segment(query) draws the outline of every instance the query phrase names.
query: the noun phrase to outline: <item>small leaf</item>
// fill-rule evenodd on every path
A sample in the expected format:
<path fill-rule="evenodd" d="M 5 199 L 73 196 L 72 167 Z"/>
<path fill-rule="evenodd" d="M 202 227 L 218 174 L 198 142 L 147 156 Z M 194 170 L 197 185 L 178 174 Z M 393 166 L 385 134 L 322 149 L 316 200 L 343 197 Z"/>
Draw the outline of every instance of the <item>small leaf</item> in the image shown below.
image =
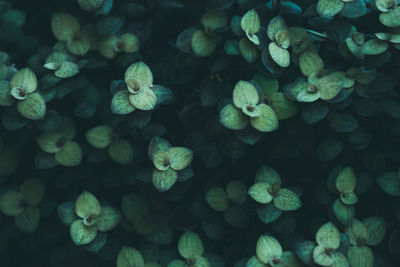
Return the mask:
<path fill-rule="evenodd" d="M 258 240 L 256 246 L 256 254 L 258 258 L 261 262 L 265 264 L 269 264 L 275 259 L 279 259 L 282 257 L 283 253 L 282 247 L 277 239 L 269 235 L 261 235 Z"/>
<path fill-rule="evenodd" d="M 89 144 L 96 148 L 105 148 L 109 146 L 113 140 L 112 141 L 113 136 L 113 132 L 111 128 L 105 125 L 101 125 L 93 128 L 86 132 L 85 137 Z"/>
<path fill-rule="evenodd" d="M 386 193 L 391 196 L 400 196 L 400 178 L 397 172 L 391 171 L 393 172 L 386 172 L 378 176 L 376 181 L 377 181 L 378 186 Z"/>
<path fill-rule="evenodd" d="M 91 252 L 97 253 L 106 245 L 107 241 L 107 234 L 103 233 L 98 233 L 95 239 L 90 243 L 84 247 L 87 250 Z"/>
<path fill-rule="evenodd" d="M 61 221 L 65 226 L 69 226 L 75 221 L 79 218 L 75 213 L 74 206 L 74 202 L 66 202 L 57 206 L 57 212 L 58 216 Z"/>
<path fill-rule="evenodd" d="M 130 142 L 127 140 L 123 138 L 120 139 L 113 142 L 112 142 L 108 149 L 108 154 L 111 159 L 117 163 L 122 164 L 129 164 L 133 159 L 135 155 L 134 156 L 134 151 L 132 146 Z"/>
<path fill-rule="evenodd" d="M 206 194 L 205 199 L 206 201 L 212 209 L 217 210 L 215 211 L 223 212 L 227 210 L 229 206 L 228 197 L 226 193 L 222 188 L 218 187 L 212 187 Z"/>
<path fill-rule="evenodd" d="M 333 207 L 333 211 L 336 217 L 341 223 L 345 225 L 349 225 L 354 218 L 355 216 L 355 210 L 354 206 L 348 205 L 343 204 L 338 198 L 333 204 L 332 209 Z"/>
<path fill-rule="evenodd" d="M 126 82 L 131 79 L 136 79 L 140 81 L 144 88 L 150 88 L 153 84 L 153 75 L 150 69 L 145 63 L 140 61 L 140 62 L 133 63 L 133 64 L 129 66 L 125 72 L 125 79 L 124 77 L 125 82 Z"/>
<path fill-rule="evenodd" d="M 264 132 L 270 132 L 275 130 L 278 129 L 279 123 L 278 119 L 275 113 L 272 109 L 272 108 L 265 104 L 261 104 L 257 106 L 259 109 L 261 114 L 257 117 L 253 118 L 250 119 L 250 122 L 253 127 L 259 131 Z"/>
<path fill-rule="evenodd" d="M 388 43 L 384 41 L 376 39 L 372 39 L 362 44 L 360 52 L 365 55 L 378 55 L 384 53 L 389 47 Z"/>
<path fill-rule="evenodd" d="M 396 6 L 394 9 L 386 13 L 380 13 L 379 18 L 380 22 L 384 25 L 388 27 L 394 28 L 400 26 L 400 6 Z"/>
<path fill-rule="evenodd" d="M 276 208 L 273 204 L 274 203 L 270 203 L 266 205 L 263 205 L 256 210 L 259 218 L 263 223 L 268 224 L 278 219 L 282 213 L 282 211 Z"/>
<path fill-rule="evenodd" d="M 317 243 L 325 248 L 328 248 L 335 249 L 339 248 L 340 242 L 340 233 L 336 226 L 333 223 L 329 222 L 321 226 L 318 230 L 315 238 Z"/>
<path fill-rule="evenodd" d="M 272 167 L 264 165 L 262 165 L 258 170 L 255 177 L 255 181 L 256 183 L 260 182 L 264 182 L 270 185 L 274 184 L 281 185 L 281 179 L 279 173 L 272 168 Z"/>
<path fill-rule="evenodd" d="M 202 15 L 201 20 L 200 20 L 206 30 L 206 32 L 211 33 L 218 29 L 222 28 L 226 26 L 228 22 L 228 20 L 227 16 L 225 12 L 221 10 L 210 10 L 208 11 Z"/>
<path fill-rule="evenodd" d="M 51 19 L 51 29 L 53 33 L 57 40 L 62 41 L 66 41 L 71 38 L 74 34 L 80 30 L 80 25 L 78 21 L 72 16 L 66 13 L 54 13 Z"/>
<path fill-rule="evenodd" d="M 153 91 L 151 89 L 147 88 L 143 88 L 138 94 L 130 94 L 129 97 L 129 101 L 131 105 L 137 109 L 146 111 L 153 110 L 157 102 L 157 97 Z"/>
<path fill-rule="evenodd" d="M 246 38 L 241 38 L 239 42 L 239 49 L 241 54 L 246 61 L 246 62 L 251 63 L 255 62 L 259 54 L 259 52 L 255 44 L 251 41 Z"/>
<path fill-rule="evenodd" d="M 300 54 L 299 61 L 299 66 L 301 71 L 305 76 L 309 76 L 312 74 L 317 74 L 321 72 L 324 68 L 324 63 L 320 56 L 318 54 L 314 49 L 307 49 Z"/>
<path fill-rule="evenodd" d="M 355 189 L 357 180 L 356 175 L 352 167 L 348 166 L 348 167 L 343 168 L 339 173 L 335 181 L 335 185 L 338 191 L 342 193 L 346 191 L 352 191 Z"/>
<path fill-rule="evenodd" d="M 64 61 L 66 62 L 61 63 L 60 67 L 55 71 L 55 76 L 59 78 L 69 78 L 74 76 L 79 73 L 79 65 L 78 65 L 75 63 L 67 61 Z"/>
<path fill-rule="evenodd" d="M 350 225 L 345 229 L 345 233 L 349 236 L 350 243 L 355 246 L 362 246 L 367 242 L 368 236 L 368 229 L 364 226 L 362 222 L 356 219 L 354 219 Z"/>
<path fill-rule="evenodd" d="M 178 242 L 178 251 L 181 256 L 186 259 L 192 259 L 197 256 L 201 256 L 204 252 L 204 249 L 203 244 L 199 236 L 195 233 L 191 231 L 186 231 L 186 232 L 182 234 Z"/>
<path fill-rule="evenodd" d="M 73 141 L 68 141 L 66 142 L 65 142 L 60 151 L 56 152 L 55 155 L 55 160 L 61 165 L 70 167 L 79 165 L 81 163 L 82 157 L 82 151 L 78 143 L 77 143 Z"/>
<path fill-rule="evenodd" d="M 289 66 L 290 64 L 290 55 L 288 51 L 287 50 L 280 47 L 274 42 L 271 42 L 268 47 L 269 51 L 270 54 L 275 63 L 279 65 L 280 67 L 285 68 Z"/>
<path fill-rule="evenodd" d="M 278 32 L 285 30 L 288 30 L 287 25 L 283 18 L 280 16 L 274 16 L 276 17 L 272 18 L 268 25 L 267 30 L 267 34 L 269 38 L 271 41 L 275 41 L 276 36 Z"/>
<path fill-rule="evenodd" d="M 246 104 L 250 105 L 254 105 L 258 104 L 259 98 L 258 93 L 255 87 L 249 82 L 241 80 L 235 86 L 233 92 L 233 102 L 236 107 L 240 109 Z"/>
<path fill-rule="evenodd" d="M 368 217 L 362 221 L 363 225 L 368 229 L 368 236 L 366 244 L 370 246 L 376 246 L 380 244 L 383 240 L 385 236 L 386 232 L 386 223 L 384 218 L 382 217 Z"/>
<path fill-rule="evenodd" d="M 331 17 L 337 14 L 342 10 L 344 6 L 344 2 L 341 0 L 318 0 L 317 7 L 317 13 L 322 17 Z"/>
<path fill-rule="evenodd" d="M 144 259 L 140 251 L 136 249 L 131 247 L 123 246 L 120 250 L 117 257 L 117 267 L 143 267 L 145 266 Z"/>
<path fill-rule="evenodd" d="M 46 104 L 43 98 L 40 94 L 35 92 L 27 95 L 26 99 L 17 102 L 17 109 L 20 114 L 24 117 L 28 119 L 35 120 L 39 120 L 43 119 L 46 113 Z"/>
<path fill-rule="evenodd" d="M 158 191 L 163 192 L 167 191 L 174 185 L 176 181 L 178 176 L 176 171 L 170 168 L 168 170 L 164 171 L 160 171 L 156 169 L 154 169 L 152 176 L 152 182 L 154 186 Z"/>
<path fill-rule="evenodd" d="M 222 125 L 229 129 L 236 130 L 240 130 L 245 128 L 248 124 L 248 119 L 244 113 L 233 105 L 231 104 L 227 104 L 221 111 L 219 116 L 219 120 Z"/>
<path fill-rule="evenodd" d="M 248 191 L 248 193 L 253 199 L 259 203 L 266 204 L 270 203 L 272 201 L 273 197 L 269 192 L 269 184 L 268 184 L 264 182 L 258 182 L 250 187 Z"/>
<path fill-rule="evenodd" d="M 366 15 L 367 11 L 366 5 L 364 1 L 365 0 L 353 0 L 351 1 L 347 1 L 343 7 L 343 8 L 340 13 L 341 16 L 349 18 L 358 18 Z"/>
<path fill-rule="evenodd" d="M 291 211 L 299 209 L 302 206 L 301 201 L 298 195 L 292 191 L 288 189 L 281 189 L 280 194 L 273 199 L 274 206 L 283 211 Z"/>
<path fill-rule="evenodd" d="M 347 257 L 350 264 L 350 266 L 359 267 L 372 267 L 374 264 L 374 255 L 372 251 L 369 247 L 365 246 L 351 246 L 348 252 Z"/>
<path fill-rule="evenodd" d="M 317 81 L 316 86 L 320 95 L 321 100 L 328 100 L 332 99 L 338 95 L 342 89 L 344 84 L 344 81 L 336 77 L 331 75 L 328 75 L 323 77 Z"/>
<path fill-rule="evenodd" d="M 201 30 L 197 30 L 192 34 L 191 39 L 191 45 L 193 53 L 198 57 L 206 57 L 211 55 L 215 50 L 217 46 L 217 42 L 213 37 L 209 35 L 205 32 Z"/>
<path fill-rule="evenodd" d="M 170 158 L 170 167 L 177 171 L 183 170 L 191 164 L 193 157 L 193 151 L 184 147 L 173 147 L 169 149 L 168 149 L 167 153 L 169 154 Z"/>
<path fill-rule="evenodd" d="M 332 266 L 334 262 L 333 260 L 333 256 L 332 255 L 327 253 L 325 247 L 321 245 L 319 245 L 315 247 L 313 251 L 313 258 L 314 262 L 321 266 Z"/>
<path fill-rule="evenodd" d="M 101 212 L 97 218 L 96 225 L 98 231 L 105 232 L 110 230 L 114 228 L 118 225 L 121 220 L 121 216 L 120 212 L 116 209 L 110 206 L 103 206 Z"/>
<path fill-rule="evenodd" d="M 91 193 L 86 191 L 83 191 L 77 198 L 75 202 L 75 212 L 80 218 L 84 218 L 90 215 L 93 215 L 98 216 L 101 212 L 101 206 L 99 202 L 95 196 Z"/>
<path fill-rule="evenodd" d="M 122 115 L 131 113 L 136 109 L 130 104 L 129 99 L 129 95 L 130 95 L 128 90 L 120 90 L 113 95 L 111 103 L 111 110 L 113 113 Z"/>
<path fill-rule="evenodd" d="M 260 28 L 260 19 L 258 14 L 256 10 L 255 9 L 251 9 L 245 13 L 241 19 L 241 27 L 243 31 L 252 35 L 258 32 Z"/>
<path fill-rule="evenodd" d="M 70 229 L 70 234 L 74 244 L 79 246 L 82 245 L 86 245 L 93 241 L 96 237 L 97 233 L 97 230 L 95 226 L 91 226 L 89 227 L 85 226 L 82 220 L 76 220 L 75 222 L 71 224 Z"/>
<path fill-rule="evenodd" d="M 32 233 L 38 228 L 40 219 L 40 212 L 38 208 L 34 206 L 29 206 L 24 209 L 23 213 L 20 214 L 14 217 L 14 221 L 16 225 L 19 230 L 25 233 Z"/>

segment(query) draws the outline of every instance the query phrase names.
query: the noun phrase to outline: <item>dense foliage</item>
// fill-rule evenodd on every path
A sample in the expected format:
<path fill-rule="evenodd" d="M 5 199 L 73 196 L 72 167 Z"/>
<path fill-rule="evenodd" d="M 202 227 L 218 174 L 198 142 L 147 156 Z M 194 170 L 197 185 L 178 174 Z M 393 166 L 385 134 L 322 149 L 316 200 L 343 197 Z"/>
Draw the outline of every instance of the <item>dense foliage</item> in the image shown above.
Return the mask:
<path fill-rule="evenodd" d="M 275 266 L 392 267 L 400 265 L 400 0 L 395 0 L 140 0 L 0 1 L 0 266 L 52 266 L 183 267 L 223 266 L 248 267 Z"/>

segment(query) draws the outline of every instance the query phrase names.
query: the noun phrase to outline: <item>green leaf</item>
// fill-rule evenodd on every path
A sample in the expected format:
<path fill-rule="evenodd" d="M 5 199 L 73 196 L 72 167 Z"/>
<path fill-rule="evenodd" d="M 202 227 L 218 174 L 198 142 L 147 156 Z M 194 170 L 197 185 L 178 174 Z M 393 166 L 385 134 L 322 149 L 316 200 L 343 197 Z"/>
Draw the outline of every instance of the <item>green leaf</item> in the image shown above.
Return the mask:
<path fill-rule="evenodd" d="M 65 226 L 69 226 L 75 221 L 79 218 L 75 213 L 74 207 L 74 203 L 72 202 L 66 202 L 57 206 L 57 211 L 58 217 Z"/>
<path fill-rule="evenodd" d="M 191 164 L 193 157 L 193 151 L 184 147 L 173 147 L 169 149 L 168 149 L 167 153 L 169 154 L 170 158 L 170 167 L 177 171 L 183 170 Z"/>
<path fill-rule="evenodd" d="M 134 106 L 131 105 L 129 101 L 129 95 L 130 95 L 128 90 L 123 90 L 116 92 L 113 96 L 111 102 L 111 110 L 113 113 L 122 115 L 131 113 L 135 110 Z"/>
<path fill-rule="evenodd" d="M 259 53 L 259 51 L 254 43 L 246 38 L 241 38 L 239 42 L 239 49 L 241 54 L 248 64 L 249 63 L 254 63 L 258 57 Z"/>
<path fill-rule="evenodd" d="M 273 198 L 273 197 L 269 192 L 269 184 L 268 184 L 264 182 L 260 182 L 251 186 L 248 191 L 248 194 L 256 201 L 263 204 L 267 204 L 271 202 Z"/>
<path fill-rule="evenodd" d="M 332 99 L 338 95 L 342 89 L 344 84 L 344 81 L 332 75 L 328 75 L 323 77 L 317 81 L 316 86 L 318 89 L 320 97 L 323 100 L 328 100 Z"/>
<path fill-rule="evenodd" d="M 199 236 L 194 232 L 190 231 L 186 231 L 186 232 L 182 234 L 178 242 L 178 251 L 181 256 L 186 259 L 193 259 L 197 256 L 201 256 L 204 252 L 204 249 L 203 244 Z"/>
<path fill-rule="evenodd" d="M 233 102 L 236 107 L 240 109 L 245 105 L 254 105 L 258 104 L 259 98 L 258 93 L 255 87 L 249 82 L 241 80 L 242 81 L 237 82 L 234 88 L 233 93 Z"/>
<path fill-rule="evenodd" d="M 256 10 L 255 9 L 251 9 L 245 13 L 241 19 L 241 27 L 243 31 L 251 35 L 252 35 L 258 32 L 260 28 L 260 19 L 258 14 Z"/>
<path fill-rule="evenodd" d="M 253 127 L 259 131 L 264 132 L 270 132 L 275 130 L 278 129 L 279 123 L 278 119 L 275 113 L 272 109 L 272 108 L 265 104 L 261 104 L 257 106 L 261 112 L 260 116 L 254 118 L 250 118 L 250 123 Z"/>
<path fill-rule="evenodd" d="M 83 191 L 77 198 L 75 202 L 75 212 L 80 218 L 84 218 L 90 215 L 94 215 L 96 216 L 100 214 L 101 212 L 101 206 L 99 202 L 95 196 L 91 193 L 86 191 Z"/>
<path fill-rule="evenodd" d="M 103 205 L 102 210 L 97 219 L 96 226 L 98 230 L 98 231 L 103 232 L 109 231 L 117 226 L 121 220 L 121 216 L 120 212 L 116 209 L 110 206 L 104 206 Z"/>
<path fill-rule="evenodd" d="M 335 185 L 337 190 L 342 193 L 346 191 L 352 191 L 355 189 L 357 181 L 356 175 L 352 167 L 348 166 L 348 167 L 343 168 L 339 173 L 335 181 Z"/>
<path fill-rule="evenodd" d="M 151 89 L 147 88 L 143 88 L 139 93 L 135 94 L 130 94 L 129 97 L 129 101 L 131 105 L 137 109 L 146 111 L 153 110 L 157 102 L 157 97 L 153 91 Z"/>
<path fill-rule="evenodd" d="M 231 104 L 227 104 L 221 111 L 219 117 L 219 122 L 228 129 L 237 130 L 245 129 L 248 124 L 248 119 L 246 115 L 240 110 L 235 107 L 235 106 Z"/>
<path fill-rule="evenodd" d="M 272 167 L 264 165 L 262 165 L 258 170 L 255 177 L 255 181 L 256 183 L 260 182 L 264 182 L 270 185 L 274 184 L 281 185 L 281 179 L 279 173 L 272 168 Z"/>
<path fill-rule="evenodd" d="M 375 217 L 369 217 L 365 219 L 362 221 L 363 225 L 367 228 L 368 232 L 368 235 L 366 244 L 370 246 L 376 246 L 380 244 L 383 240 L 385 236 L 386 232 L 386 222 L 384 218 L 383 217 L 379 217 L 373 216 Z"/>
<path fill-rule="evenodd" d="M 336 217 L 341 223 L 345 225 L 349 225 L 354 218 L 355 216 L 355 210 L 354 206 L 348 205 L 343 204 L 338 198 L 333 204 L 332 209 L 333 207 L 333 211 Z"/>
<path fill-rule="evenodd" d="M 315 238 L 317 243 L 325 248 L 328 248 L 335 249 L 339 248 L 340 242 L 340 233 L 338 229 L 332 222 L 328 222 L 321 226 L 318 230 Z"/>
<path fill-rule="evenodd" d="M 46 104 L 43 98 L 40 94 L 35 92 L 27 95 L 26 99 L 17 102 L 17 109 L 20 114 L 24 117 L 28 119 L 35 120 L 39 120 L 43 119 L 46 113 Z"/>
<path fill-rule="evenodd" d="M 150 160 L 152 160 L 155 153 L 156 153 L 159 151 L 167 152 L 168 149 L 171 148 L 171 144 L 166 140 L 165 139 L 158 136 L 154 136 L 156 137 L 153 137 L 149 145 L 148 150 L 148 156 Z"/>
<path fill-rule="evenodd" d="M 108 149 L 108 154 L 111 159 L 115 162 L 121 164 L 128 164 L 132 161 L 134 157 L 134 153 L 133 148 L 129 141 L 125 139 L 122 138 L 113 142 L 112 142 Z"/>
<path fill-rule="evenodd" d="M 80 164 L 82 160 L 82 151 L 78 143 L 77 143 L 73 141 L 69 141 L 65 142 L 60 151 L 56 152 L 55 156 L 55 160 L 61 165 L 70 167 L 72 166 L 76 166 Z"/>
<path fill-rule="evenodd" d="M 125 77 L 124 79 L 127 84 L 128 80 L 132 79 L 136 79 L 140 81 L 144 88 L 150 88 L 153 84 L 153 75 L 149 67 L 143 62 L 136 62 L 129 66 L 125 72 Z"/>
<path fill-rule="evenodd" d="M 386 13 L 380 13 L 379 18 L 380 22 L 384 25 L 388 27 L 394 28 L 400 26 L 400 6 L 396 6 L 394 9 Z"/>
<path fill-rule="evenodd" d="M 160 171 L 156 169 L 154 169 L 152 176 L 152 182 L 154 186 L 158 191 L 163 192 L 167 191 L 174 185 L 176 181 L 178 176 L 176 171 L 170 168 L 168 170 L 164 171 Z"/>
<path fill-rule="evenodd" d="M 309 76 L 312 74 L 317 74 L 321 72 L 324 68 L 324 63 L 320 56 L 319 55 L 315 50 L 310 48 L 304 51 L 300 54 L 299 61 L 299 66 L 301 71 L 305 76 Z"/>
<path fill-rule="evenodd" d="M 268 224 L 278 219 L 282 213 L 282 211 L 276 208 L 273 204 L 274 203 L 270 203 L 266 205 L 263 205 L 256 210 L 257 214 L 259 218 L 263 223 Z"/>
<path fill-rule="evenodd" d="M 276 208 L 277 208 L 283 211 L 291 211 L 299 209 L 302 206 L 301 201 L 298 195 L 294 192 L 288 189 L 281 189 L 279 195 L 275 197 L 274 196 L 273 202 Z"/>
<path fill-rule="evenodd" d="M 140 251 L 136 249 L 131 247 L 123 246 L 120 250 L 117 257 L 117 267 L 143 267 L 145 266 L 144 261 L 144 259 Z"/>
<path fill-rule="evenodd" d="M 218 187 L 212 187 L 206 194 L 205 199 L 212 209 L 217 210 L 215 211 L 223 212 L 227 210 L 229 206 L 229 202 L 228 197 L 226 193 L 222 188 Z"/>
<path fill-rule="evenodd" d="M 67 61 L 64 62 L 60 64 L 62 65 L 55 71 L 55 76 L 59 78 L 69 78 L 74 76 L 79 73 L 79 66 L 75 63 Z"/>
<path fill-rule="evenodd" d="M 85 225 L 84 224 L 82 220 L 76 220 L 75 222 L 71 224 L 70 229 L 70 235 L 75 245 L 86 245 L 93 241 L 95 238 L 97 234 L 97 230 L 96 226 L 91 226 L 89 227 Z"/>
<path fill-rule="evenodd" d="M 287 25 L 283 18 L 282 17 L 278 15 L 271 19 L 271 20 L 268 25 L 267 30 L 267 34 L 270 40 L 272 41 L 276 41 L 276 37 L 277 33 L 281 31 L 288 30 Z"/>
<path fill-rule="evenodd" d="M 364 226 L 362 222 L 356 219 L 355 218 L 347 228 L 346 226 L 345 233 L 348 235 L 351 245 L 360 246 L 364 245 L 367 241 L 368 237 L 368 229 Z"/>
<path fill-rule="evenodd" d="M 16 87 L 21 88 L 28 94 L 33 93 L 37 88 L 37 79 L 35 73 L 29 68 L 23 68 L 13 75 L 13 76 L 10 82 L 10 86 L 11 88 L 15 88 Z"/>
<path fill-rule="evenodd" d="M 388 43 L 384 41 L 377 39 L 372 39 L 362 44 L 360 52 L 365 55 L 378 55 L 384 53 L 389 47 Z"/>
<path fill-rule="evenodd" d="M 278 92 L 279 88 L 279 83 L 277 79 L 274 79 L 264 75 L 260 73 L 255 73 L 251 79 L 257 82 L 259 86 L 261 86 L 264 97 L 271 97 L 276 93 Z"/>
<path fill-rule="evenodd" d="M 273 61 L 281 67 L 284 68 L 288 67 L 290 64 L 290 54 L 287 50 L 280 47 L 274 42 L 271 42 L 268 47 L 269 52 Z"/>
<path fill-rule="evenodd" d="M 201 18 L 201 22 L 208 33 L 211 33 L 218 29 L 225 27 L 227 25 L 228 19 L 226 13 L 222 10 L 210 10 L 203 14 Z"/>
<path fill-rule="evenodd" d="M 315 247 L 313 251 L 313 258 L 314 262 L 321 266 L 332 266 L 333 262 L 333 257 L 332 255 L 327 253 L 325 247 L 321 245 L 319 245 Z"/>
<path fill-rule="evenodd" d="M 331 17 L 337 14 L 343 9 L 344 5 L 344 1 L 340 0 L 318 0 L 317 7 L 317 13 L 322 17 Z"/>
<path fill-rule="evenodd" d="M 282 257 L 283 253 L 282 247 L 277 239 L 269 235 L 261 235 L 258 240 L 256 246 L 256 254 L 258 258 L 261 262 L 265 264 L 269 264 L 275 259 L 279 259 Z"/>
<path fill-rule="evenodd" d="M 386 193 L 391 196 L 400 196 L 400 178 L 397 172 L 392 171 L 390 172 L 386 172 L 378 176 L 376 181 L 377 181 L 378 186 Z"/>
<path fill-rule="evenodd" d="M 288 99 L 283 93 L 279 92 L 274 94 L 273 94 L 270 100 L 271 101 L 270 105 L 271 107 L 274 111 L 277 116 L 278 120 L 281 120 L 288 119 L 294 116 L 298 113 L 298 107 L 296 103 Z"/>
<path fill-rule="evenodd" d="M 351 246 L 348 251 L 347 256 L 350 266 L 355 267 L 372 267 L 374 264 L 374 255 L 372 251 L 369 247 L 365 246 Z"/>
<path fill-rule="evenodd" d="M 213 37 L 209 35 L 205 32 L 201 30 L 197 30 L 192 34 L 191 41 L 191 45 L 193 53 L 198 57 L 206 57 L 211 55 L 215 50 L 217 46 L 217 42 Z"/>

